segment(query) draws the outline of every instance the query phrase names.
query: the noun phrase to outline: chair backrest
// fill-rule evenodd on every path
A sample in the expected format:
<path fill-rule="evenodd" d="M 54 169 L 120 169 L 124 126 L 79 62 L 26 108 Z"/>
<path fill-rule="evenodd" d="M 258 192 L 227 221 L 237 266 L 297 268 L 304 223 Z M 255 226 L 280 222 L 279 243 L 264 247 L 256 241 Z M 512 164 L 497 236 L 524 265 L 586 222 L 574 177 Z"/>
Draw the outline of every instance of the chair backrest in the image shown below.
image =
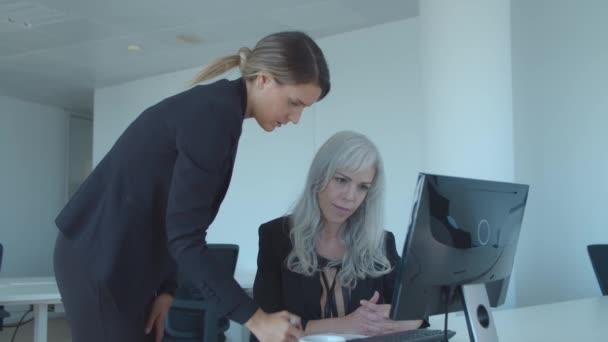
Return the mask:
<path fill-rule="evenodd" d="M 235 244 L 208 244 L 209 250 L 212 254 L 222 266 L 222 267 L 230 272 L 230 274 L 234 275 L 238 258 L 239 246 Z"/>
<path fill-rule="evenodd" d="M 4 319 L 10 316 L 8 312 L 4 310 L 4 306 L 0 305 L 0 331 L 4 330 L 3 329 Z M 3 246 L 0 242 L 0 268 L 1 270 L 3 251 Z"/>
<path fill-rule="evenodd" d="M 177 283 L 178 283 L 173 304 L 165 321 L 165 337 L 164 341 L 218 341 L 223 334 L 229 327 L 229 322 L 226 318 L 217 316 L 213 303 L 206 302 L 204 296 L 183 273 L 180 273 L 178 268 Z M 229 271 L 231 275 L 234 275 L 238 258 L 239 246 L 234 244 L 207 244 L 209 251 L 222 269 Z"/>
<path fill-rule="evenodd" d="M 217 262 L 223 270 L 227 270 L 232 275 L 234 275 L 238 258 L 239 246 L 235 244 L 207 244 L 208 249 L 210 254 Z M 190 299 L 195 299 L 199 300 L 204 299 L 203 295 L 183 273 L 181 273 L 178 268 L 177 281 L 178 287 L 175 294 L 175 298 Z"/>
<path fill-rule="evenodd" d="M 601 291 L 604 296 L 608 295 L 608 244 L 594 244 L 587 247 L 591 262 L 597 278 Z"/>

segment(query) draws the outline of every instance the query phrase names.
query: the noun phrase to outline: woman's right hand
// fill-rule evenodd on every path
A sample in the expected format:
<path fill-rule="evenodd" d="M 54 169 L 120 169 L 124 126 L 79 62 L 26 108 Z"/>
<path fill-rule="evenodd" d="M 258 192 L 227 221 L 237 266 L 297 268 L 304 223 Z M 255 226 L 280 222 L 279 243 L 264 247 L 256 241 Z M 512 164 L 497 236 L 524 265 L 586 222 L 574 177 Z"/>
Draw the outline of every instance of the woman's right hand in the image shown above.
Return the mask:
<path fill-rule="evenodd" d="M 380 313 L 372 310 L 363 305 L 362 305 L 350 314 L 342 318 L 343 331 L 347 333 L 371 336 L 385 333 L 385 324 L 390 321 Z M 378 302 L 379 294 L 376 290 L 368 302 L 375 304 Z"/>
<path fill-rule="evenodd" d="M 258 309 L 254 315 L 245 323 L 245 326 L 256 336 L 259 341 L 266 342 L 291 342 L 296 341 L 302 336 L 302 332 L 300 320 L 298 316 L 285 311 L 269 314 L 260 309 Z"/>

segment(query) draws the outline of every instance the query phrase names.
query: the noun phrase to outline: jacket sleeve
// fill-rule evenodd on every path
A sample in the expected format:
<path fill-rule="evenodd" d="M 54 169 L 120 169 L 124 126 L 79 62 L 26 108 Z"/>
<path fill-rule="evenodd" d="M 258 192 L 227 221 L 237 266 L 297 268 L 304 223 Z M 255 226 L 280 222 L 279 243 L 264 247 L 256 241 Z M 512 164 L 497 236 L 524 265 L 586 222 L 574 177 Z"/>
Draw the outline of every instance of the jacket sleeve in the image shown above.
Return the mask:
<path fill-rule="evenodd" d="M 161 285 L 158 290 L 158 294 L 166 293 L 172 296 L 174 296 L 177 288 L 177 275 L 175 271 L 174 271 L 167 276 L 161 284 Z"/>
<path fill-rule="evenodd" d="M 282 292 L 281 269 L 283 261 L 276 252 L 278 248 L 273 247 L 273 232 L 270 226 L 262 225 L 259 229 L 259 245 L 257 261 L 257 270 L 254 285 L 254 298 L 256 302 L 264 311 L 269 313 L 278 312 L 284 309 L 285 305 L 282 301 Z"/>
<path fill-rule="evenodd" d="M 205 111 L 185 116 L 176 125 L 175 130 L 177 153 L 169 194 L 166 217 L 166 226 L 169 251 L 178 264 L 179 271 L 185 274 L 210 302 L 214 303 L 220 316 L 224 315 L 241 324 L 246 322 L 257 311 L 257 305 L 242 289 L 227 269 L 222 269 L 209 253 L 204 239 L 206 231 L 214 217 L 219 193 L 226 178 L 227 163 L 231 157 L 231 147 L 238 137 L 236 125 L 243 124 L 235 119 L 234 113 L 224 108 L 207 108 Z"/>

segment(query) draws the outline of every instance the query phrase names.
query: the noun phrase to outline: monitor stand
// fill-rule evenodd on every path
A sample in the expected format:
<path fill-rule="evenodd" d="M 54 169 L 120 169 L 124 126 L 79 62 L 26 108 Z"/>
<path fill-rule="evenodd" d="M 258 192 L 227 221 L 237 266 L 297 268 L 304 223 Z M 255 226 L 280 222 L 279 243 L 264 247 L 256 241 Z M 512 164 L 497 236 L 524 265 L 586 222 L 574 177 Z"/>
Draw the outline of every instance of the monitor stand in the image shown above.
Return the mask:
<path fill-rule="evenodd" d="M 470 284 L 461 286 L 462 301 L 468 329 L 471 342 L 498 342 L 498 338 L 494 319 L 490 310 L 490 306 L 485 284 Z"/>

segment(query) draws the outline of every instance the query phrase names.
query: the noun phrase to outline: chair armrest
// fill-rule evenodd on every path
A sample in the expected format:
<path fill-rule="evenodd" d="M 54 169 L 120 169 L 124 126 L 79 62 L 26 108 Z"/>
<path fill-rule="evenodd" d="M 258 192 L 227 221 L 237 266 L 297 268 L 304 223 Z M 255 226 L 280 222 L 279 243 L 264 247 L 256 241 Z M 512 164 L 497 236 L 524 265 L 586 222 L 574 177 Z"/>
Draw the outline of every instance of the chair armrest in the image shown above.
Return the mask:
<path fill-rule="evenodd" d="M 10 317 L 10 313 L 4 310 L 4 306 L 0 306 L 0 331 L 3 331 L 4 325 L 4 319 Z"/>
<path fill-rule="evenodd" d="M 187 339 L 203 338 L 203 341 L 214 341 L 217 339 L 218 329 L 218 322 L 219 318 L 214 307 L 203 301 L 197 300 L 192 300 L 174 299 L 168 315 L 165 319 L 165 333 L 172 337 Z M 190 331 L 183 331 L 175 329 L 171 324 L 169 318 L 172 312 L 180 312 L 178 311 L 193 312 L 199 312 L 203 314 L 203 319 L 201 323 L 203 326 L 203 332 L 204 336 L 199 336 L 195 333 Z"/>

